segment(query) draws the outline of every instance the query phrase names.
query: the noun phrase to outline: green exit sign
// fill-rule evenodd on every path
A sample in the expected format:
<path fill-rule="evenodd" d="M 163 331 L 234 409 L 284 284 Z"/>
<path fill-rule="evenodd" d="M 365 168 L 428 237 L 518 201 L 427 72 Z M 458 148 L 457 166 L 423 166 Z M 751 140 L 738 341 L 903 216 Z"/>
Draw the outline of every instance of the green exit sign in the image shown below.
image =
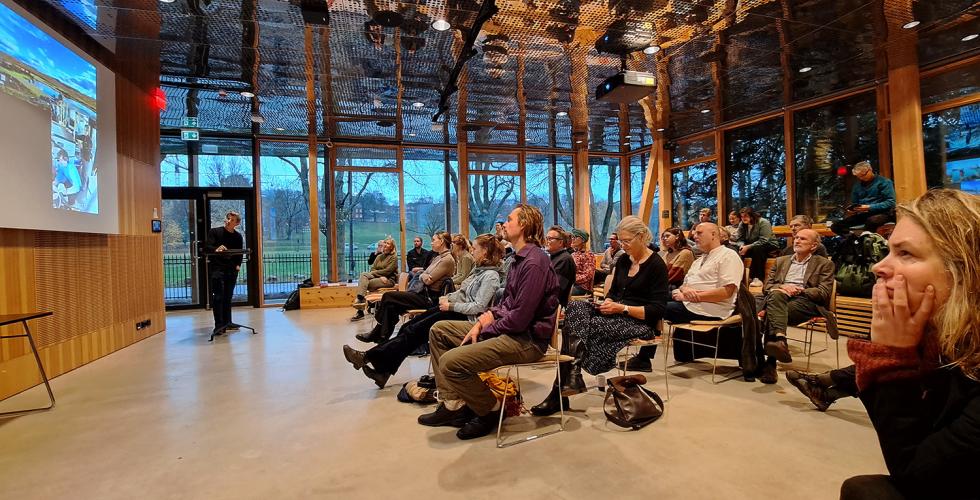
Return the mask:
<path fill-rule="evenodd" d="M 198 141 L 200 137 L 199 130 L 193 129 L 181 129 L 181 136 L 182 140 L 187 141 Z"/>
<path fill-rule="evenodd" d="M 198 128 L 198 117 L 183 117 L 182 124 L 182 128 Z"/>

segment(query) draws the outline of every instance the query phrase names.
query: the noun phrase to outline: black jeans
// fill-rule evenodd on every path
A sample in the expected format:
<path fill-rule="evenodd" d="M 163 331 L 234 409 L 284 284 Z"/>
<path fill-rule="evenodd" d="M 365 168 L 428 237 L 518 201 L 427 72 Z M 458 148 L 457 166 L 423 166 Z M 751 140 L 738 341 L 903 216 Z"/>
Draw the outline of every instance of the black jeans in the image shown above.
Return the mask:
<path fill-rule="evenodd" d="M 694 313 L 687 309 L 682 302 L 671 300 L 667 302 L 663 317 L 664 320 L 674 324 L 687 323 L 696 320 L 702 320 L 715 321 L 723 318 L 706 316 Z M 657 346 L 645 346 L 640 349 L 639 356 L 651 359 L 655 357 Z"/>
<path fill-rule="evenodd" d="M 850 365 L 846 367 L 829 371 L 829 375 L 833 382 L 836 390 L 853 397 L 858 397 L 858 388 L 856 384 L 856 369 L 855 365 Z"/>
<path fill-rule="evenodd" d="M 396 373 L 402 362 L 419 347 L 428 342 L 430 329 L 436 322 L 444 320 L 467 320 L 466 315 L 450 311 L 441 311 L 437 308 L 432 308 L 402 325 L 398 335 L 368 350 L 365 355 L 365 359 L 379 372 L 390 375 Z"/>
<path fill-rule="evenodd" d="M 228 326 L 232 321 L 231 314 L 234 289 L 237 281 L 238 271 L 233 268 L 217 268 L 210 271 L 211 303 L 215 326 L 215 330 Z"/>
<path fill-rule="evenodd" d="M 379 337 L 385 340 L 390 338 L 402 314 L 412 309 L 429 309 L 433 305 L 426 291 L 422 294 L 405 291 L 392 291 L 384 294 L 377 307 L 375 317 L 378 323 L 372 333 L 372 337 Z"/>
<path fill-rule="evenodd" d="M 844 481 L 841 487 L 840 500 L 901 500 L 906 497 L 899 491 L 891 480 L 890 476 L 884 475 L 865 475 L 852 477 Z"/>
<path fill-rule="evenodd" d="M 749 274 L 751 279 L 758 279 L 763 282 L 766 280 L 765 271 L 765 267 L 771 251 L 778 248 L 765 244 L 756 243 L 752 245 L 746 253 L 745 257 L 751 258 L 750 270 Z"/>

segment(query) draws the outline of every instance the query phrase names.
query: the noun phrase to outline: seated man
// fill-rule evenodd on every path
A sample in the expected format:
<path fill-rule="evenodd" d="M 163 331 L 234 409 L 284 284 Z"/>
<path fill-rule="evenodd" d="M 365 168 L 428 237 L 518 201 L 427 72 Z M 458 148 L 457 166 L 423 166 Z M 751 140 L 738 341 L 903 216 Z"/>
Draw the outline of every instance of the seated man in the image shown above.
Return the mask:
<path fill-rule="evenodd" d="M 552 266 L 555 271 L 559 281 L 559 302 L 563 307 L 567 306 L 570 292 L 575 280 L 576 268 L 574 261 L 568 248 L 569 236 L 561 226 L 555 225 L 548 229 L 545 239 L 545 249 L 549 254 Z"/>
<path fill-rule="evenodd" d="M 394 252 L 395 248 L 394 240 L 389 237 L 379 243 L 377 253 L 372 253 L 373 258 L 369 272 L 360 273 L 354 306 L 357 310 L 355 316 L 350 319 L 354 322 L 365 318 L 364 309 L 366 302 L 365 298 L 368 293 L 384 287 L 390 287 L 396 285 L 398 270 L 398 259 Z"/>
<path fill-rule="evenodd" d="M 796 215 L 790 220 L 789 225 L 792 234 L 790 238 L 787 238 L 787 244 L 780 254 L 782 256 L 794 255 L 794 240 L 796 236 L 801 229 L 812 229 L 813 222 L 812 218 L 806 215 Z M 820 243 L 818 234 L 818 239 L 817 248 L 813 253 L 822 257 L 829 258 L 829 255 L 824 245 Z"/>
<path fill-rule="evenodd" d="M 458 439 L 472 439 L 487 435 L 497 428 L 502 408 L 500 402 L 478 375 L 503 365 L 538 361 L 546 351 L 554 330 L 558 305 L 558 279 L 545 252 L 538 245 L 544 238 L 542 214 L 536 207 L 520 203 L 510 214 L 503 227 L 504 236 L 514 247 L 515 260 L 507 277 L 504 295 L 499 305 L 482 314 L 475 325 L 465 321 L 439 321 L 430 330 L 431 363 L 442 402 L 434 412 L 418 417 L 419 424 L 430 426 L 461 426 L 457 434 Z"/>
<path fill-rule="evenodd" d="M 610 274 L 621 256 L 625 253 L 620 244 L 617 233 L 613 232 L 610 236 L 609 241 L 609 247 L 604 251 L 599 267 L 595 270 L 594 279 L 594 284 L 600 284 L 604 283 L 605 278 Z"/>
<path fill-rule="evenodd" d="M 831 229 L 836 233 L 842 235 L 848 232 L 852 227 L 866 223 L 869 219 L 873 219 L 876 228 L 887 222 L 895 222 L 896 195 L 893 181 L 882 176 L 876 175 L 868 161 L 861 161 L 852 167 L 852 173 L 860 182 L 853 186 L 851 196 L 851 204 L 848 208 L 845 219 L 832 223 Z"/>
<path fill-rule="evenodd" d="M 668 302 L 662 319 L 675 324 L 686 323 L 695 320 L 719 320 L 729 317 L 734 310 L 738 289 L 743 280 L 744 266 L 738 253 L 721 244 L 721 228 L 715 223 L 701 223 L 692 230 L 696 240 L 704 253 L 694 261 L 685 277 L 683 285 L 671 293 L 672 300 Z M 637 355 L 628 361 L 626 369 L 634 371 L 652 371 L 651 360 L 656 354 L 656 346 L 644 346 Z"/>
<path fill-rule="evenodd" d="M 831 337 L 836 337 L 836 321 L 828 309 L 834 282 L 834 265 L 829 259 L 814 254 L 820 237 L 813 229 L 803 229 L 798 231 L 794 239 L 794 255 L 778 257 L 764 288 L 766 320 L 767 327 L 765 350 L 768 357 L 762 369 L 761 382 L 771 384 L 776 383 L 776 362 L 792 362 L 786 339 L 786 331 L 789 325 L 795 325 L 814 317 L 821 316 L 827 319 L 827 328 Z"/>

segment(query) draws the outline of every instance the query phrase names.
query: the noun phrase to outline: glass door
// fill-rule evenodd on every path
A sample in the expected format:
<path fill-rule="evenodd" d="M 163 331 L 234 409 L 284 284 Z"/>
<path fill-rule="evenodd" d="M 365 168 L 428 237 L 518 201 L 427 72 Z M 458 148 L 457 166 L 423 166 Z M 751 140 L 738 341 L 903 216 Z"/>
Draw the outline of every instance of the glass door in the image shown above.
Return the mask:
<path fill-rule="evenodd" d="M 163 188 L 164 284 L 165 306 L 169 309 L 210 308 L 209 288 L 207 263 L 204 248 L 208 229 L 222 226 L 227 213 L 233 210 L 241 215 L 242 223 L 237 229 L 243 236 L 246 249 L 255 249 L 255 230 L 254 193 L 252 188 L 222 188 L 214 189 L 190 187 Z M 233 305 L 257 305 L 259 288 L 254 279 L 257 275 L 257 254 L 246 254 L 239 273 L 233 298 Z"/>

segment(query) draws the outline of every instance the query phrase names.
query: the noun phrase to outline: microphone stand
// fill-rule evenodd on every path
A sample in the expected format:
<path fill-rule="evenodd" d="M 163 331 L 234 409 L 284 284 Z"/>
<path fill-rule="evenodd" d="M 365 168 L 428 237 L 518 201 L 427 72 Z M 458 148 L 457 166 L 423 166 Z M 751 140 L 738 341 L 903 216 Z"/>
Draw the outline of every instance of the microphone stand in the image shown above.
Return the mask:
<path fill-rule="evenodd" d="M 232 256 L 241 255 L 250 257 L 251 253 L 251 249 L 243 249 L 241 250 L 227 250 L 223 252 L 219 252 L 205 253 L 205 272 L 208 277 L 207 281 L 208 285 L 207 296 L 210 300 L 210 276 L 208 268 L 210 261 L 209 257 L 214 256 Z M 229 328 L 238 328 L 250 330 L 254 336 L 257 332 L 253 327 L 246 325 L 232 322 L 227 325 L 213 329 L 208 341 L 213 342 L 215 335 L 225 334 Z M 231 302 L 228 303 L 229 310 L 233 311 Z M 215 305 L 211 304 L 212 309 Z"/>

